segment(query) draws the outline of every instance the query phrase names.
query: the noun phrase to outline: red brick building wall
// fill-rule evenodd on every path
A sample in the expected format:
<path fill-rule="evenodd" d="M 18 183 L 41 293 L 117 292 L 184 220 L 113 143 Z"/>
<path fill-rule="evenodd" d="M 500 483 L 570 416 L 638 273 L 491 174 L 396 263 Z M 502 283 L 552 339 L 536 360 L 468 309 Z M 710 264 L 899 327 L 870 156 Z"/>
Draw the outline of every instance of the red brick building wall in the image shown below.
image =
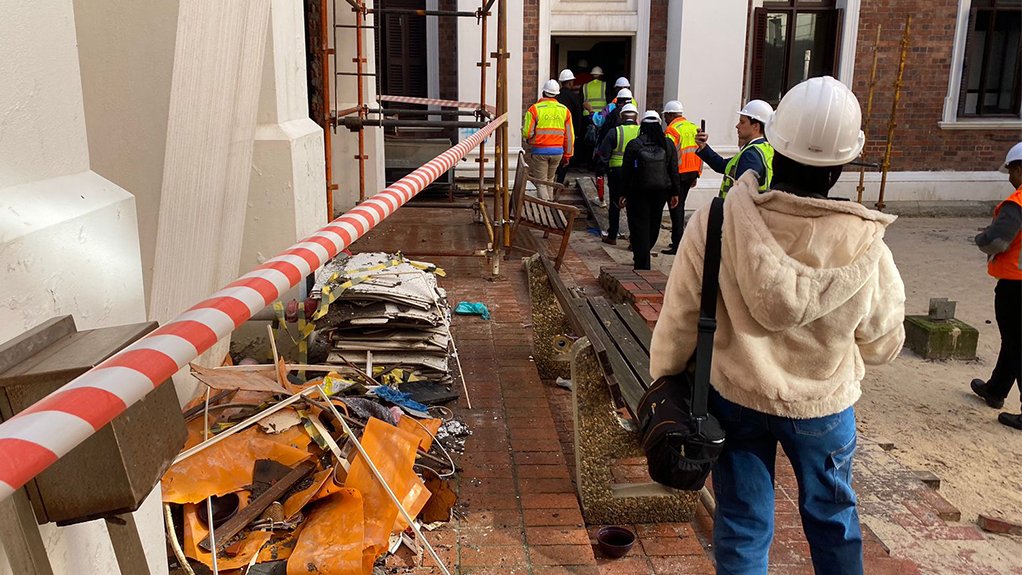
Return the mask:
<path fill-rule="evenodd" d="M 649 50 L 647 67 L 647 86 L 645 86 L 645 100 L 647 109 L 662 110 L 664 103 L 664 84 L 667 44 L 668 0 L 651 0 L 651 6 L 649 28 Z"/>
<path fill-rule="evenodd" d="M 440 99 L 458 100 L 458 38 L 457 29 L 458 19 L 453 17 L 439 17 L 438 22 L 439 72 L 439 95 Z M 458 10 L 457 0 L 439 0 L 438 9 L 448 11 L 454 11 Z"/>
<path fill-rule="evenodd" d="M 882 24 L 882 34 L 878 52 L 877 81 L 865 153 L 868 161 L 880 162 L 887 142 L 887 128 L 899 65 L 901 37 L 907 15 L 912 14 L 910 45 L 906 60 L 890 169 L 897 171 L 937 171 L 946 170 L 979 171 L 996 169 L 1006 150 L 1022 137 L 1020 130 L 943 130 L 937 125 L 942 118 L 952 58 L 958 5 L 957 0 L 864 0 L 860 12 L 853 90 L 859 98 L 865 115 L 872 58 L 877 26 Z"/>
<path fill-rule="evenodd" d="M 537 99 L 539 90 L 538 79 L 539 15 L 539 7 L 538 0 L 523 0 L 523 47 L 521 55 L 511 54 L 508 67 L 513 66 L 516 58 L 521 56 L 523 69 L 523 80 L 521 88 L 522 106 L 523 110 L 527 110 Z M 513 86 L 508 85 L 509 98 L 513 97 Z M 549 42 L 549 37 L 542 40 Z"/>

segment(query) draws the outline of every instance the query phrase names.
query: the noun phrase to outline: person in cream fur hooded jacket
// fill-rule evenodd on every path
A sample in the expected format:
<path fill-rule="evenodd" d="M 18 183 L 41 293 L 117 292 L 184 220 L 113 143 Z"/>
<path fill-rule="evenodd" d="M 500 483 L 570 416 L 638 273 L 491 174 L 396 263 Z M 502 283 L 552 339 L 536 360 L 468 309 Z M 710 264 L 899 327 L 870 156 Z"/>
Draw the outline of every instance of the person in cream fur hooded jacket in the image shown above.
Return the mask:
<path fill-rule="evenodd" d="M 841 412 L 858 400 L 865 364 L 884 364 L 897 356 L 904 342 L 904 287 L 890 251 L 883 241 L 885 230 L 896 218 L 851 202 L 799 196 L 782 191 L 758 192 L 755 174 L 745 173 L 728 196 L 725 205 L 717 317 L 711 380 L 714 390 L 731 402 L 765 413 L 788 418 L 814 418 Z M 652 377 L 682 373 L 696 345 L 708 207 L 694 212 L 669 277 L 663 308 L 653 334 L 650 355 Z"/>

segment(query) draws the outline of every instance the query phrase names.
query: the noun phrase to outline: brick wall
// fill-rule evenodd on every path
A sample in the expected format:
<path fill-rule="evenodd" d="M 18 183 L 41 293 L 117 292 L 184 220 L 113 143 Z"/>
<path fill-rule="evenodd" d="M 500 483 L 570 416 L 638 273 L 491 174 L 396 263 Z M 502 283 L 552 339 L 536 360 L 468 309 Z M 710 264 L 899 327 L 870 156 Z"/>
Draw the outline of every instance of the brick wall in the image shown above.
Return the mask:
<path fill-rule="evenodd" d="M 910 46 L 905 65 L 904 84 L 898 109 L 891 169 L 905 171 L 952 170 L 992 170 L 997 168 L 1008 148 L 1022 137 L 1018 130 L 941 130 L 936 123 L 941 121 L 951 65 L 958 0 L 863 0 L 860 17 L 853 88 L 865 111 L 872 60 L 872 49 L 876 36 L 876 25 L 883 24 L 879 49 L 877 78 L 872 117 L 866 146 L 867 161 L 880 161 L 886 145 L 887 125 L 894 94 L 893 86 L 898 71 L 901 37 L 906 15 L 912 14 Z"/>
<path fill-rule="evenodd" d="M 539 88 L 537 78 L 538 78 L 539 14 L 538 0 L 523 0 L 523 53 L 521 54 L 523 70 L 522 95 L 523 110 L 527 109 L 537 100 Z M 512 97 L 513 87 L 509 85 L 509 97 Z M 517 55 L 511 54 L 510 66 Z M 549 42 L 550 38 L 544 38 L 543 41 Z"/>
<path fill-rule="evenodd" d="M 439 17 L 438 22 L 439 70 L 439 97 L 443 99 L 458 100 L 458 38 L 457 29 L 458 19 L 451 17 Z M 458 7 L 457 0 L 440 0 L 437 7 L 441 10 L 456 11 Z"/>
<path fill-rule="evenodd" d="M 647 109 L 662 110 L 664 102 L 664 82 L 667 45 L 668 0 L 651 0 L 651 7 L 649 29 L 649 47 L 647 75 L 647 86 L 645 86 L 645 100 Z"/>
<path fill-rule="evenodd" d="M 322 45 L 320 0 L 304 0 L 306 45 L 307 82 L 309 95 L 309 116 L 325 129 L 325 118 L 323 96 Z"/>

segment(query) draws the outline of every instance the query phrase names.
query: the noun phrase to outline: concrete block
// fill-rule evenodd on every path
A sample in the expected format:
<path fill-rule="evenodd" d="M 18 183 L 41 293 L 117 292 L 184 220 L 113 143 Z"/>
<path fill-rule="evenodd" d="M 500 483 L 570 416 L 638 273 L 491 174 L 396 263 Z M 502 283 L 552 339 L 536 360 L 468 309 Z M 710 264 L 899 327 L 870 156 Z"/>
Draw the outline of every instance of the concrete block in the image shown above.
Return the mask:
<path fill-rule="evenodd" d="M 979 334 L 977 329 L 957 319 L 945 320 L 934 320 L 926 316 L 906 316 L 904 324 L 906 332 L 906 346 L 917 354 L 926 359 L 950 359 L 975 360 Z"/>

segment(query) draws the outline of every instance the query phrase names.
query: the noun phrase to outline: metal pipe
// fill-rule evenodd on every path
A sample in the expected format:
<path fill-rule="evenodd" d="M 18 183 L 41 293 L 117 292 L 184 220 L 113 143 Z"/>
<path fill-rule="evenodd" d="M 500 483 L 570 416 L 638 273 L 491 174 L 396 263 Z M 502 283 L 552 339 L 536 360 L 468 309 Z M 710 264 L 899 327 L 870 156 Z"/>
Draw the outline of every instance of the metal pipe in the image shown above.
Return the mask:
<path fill-rule="evenodd" d="M 905 28 L 902 36 L 900 58 L 898 74 L 894 86 L 894 95 L 892 103 L 892 109 L 888 127 L 886 147 L 882 168 L 881 181 L 876 209 L 882 211 L 884 207 L 884 197 L 887 178 L 893 146 L 893 140 L 896 124 L 897 109 L 901 94 L 905 64 L 910 40 L 910 28 L 912 16 L 910 13 L 906 18 Z"/>
<path fill-rule="evenodd" d="M 330 50 L 328 37 L 329 29 L 329 0 L 320 0 L 321 20 L 321 44 L 323 99 L 323 112 L 322 123 L 324 134 L 325 167 L 326 187 L 326 214 L 328 223 L 333 219 L 333 191 L 338 187 L 333 184 L 332 159 L 332 140 L 333 124 L 331 116 L 333 105 L 331 98 L 329 76 L 330 78 Z"/>
<path fill-rule="evenodd" d="M 475 12 L 463 11 L 441 10 L 412 9 L 404 8 L 368 8 L 366 13 L 373 14 L 396 14 L 420 16 L 442 16 L 465 17 L 475 18 L 479 15 Z"/>
<path fill-rule="evenodd" d="M 343 126 L 351 130 L 360 130 L 365 127 L 433 127 L 444 128 L 448 127 L 463 128 L 481 128 L 487 125 L 487 122 L 477 122 L 446 120 L 391 119 L 379 118 L 372 119 L 368 118 L 364 119 L 350 116 L 338 119 L 338 124 Z"/>
<path fill-rule="evenodd" d="M 363 32 L 360 27 L 364 25 L 365 6 L 360 2 L 358 8 L 355 8 L 355 25 L 360 28 L 356 30 L 357 41 L 356 46 L 357 53 L 356 58 L 357 84 L 357 102 L 359 109 L 359 118 L 363 120 L 366 118 L 365 112 L 364 89 L 364 63 Z M 359 128 L 358 133 L 358 151 L 359 185 L 359 203 L 364 202 L 366 198 L 366 173 L 365 136 L 364 129 Z"/>
<path fill-rule="evenodd" d="M 878 52 L 881 35 L 882 25 L 878 24 L 875 41 L 873 47 L 873 54 L 871 72 L 869 83 L 866 112 L 863 127 L 863 132 L 869 137 L 869 128 L 872 110 L 873 99 L 875 90 L 878 59 Z M 857 202 L 861 204 L 864 190 L 865 156 L 865 148 L 860 156 L 861 168 L 859 172 L 859 182 L 857 188 Z"/>
<path fill-rule="evenodd" d="M 444 109 L 436 110 L 408 109 L 374 108 L 368 108 L 367 113 L 371 115 L 375 114 L 390 115 L 406 114 L 406 115 L 429 116 L 436 115 L 447 116 L 465 116 L 478 117 L 477 110 Z"/>
<path fill-rule="evenodd" d="M 487 69 L 489 65 L 487 54 L 488 28 L 488 14 L 486 10 L 480 14 L 481 36 L 481 47 L 480 60 L 477 64 L 480 68 L 480 102 L 482 106 L 486 104 Z M 486 208 L 484 203 L 485 185 L 485 166 L 486 162 L 485 141 L 480 143 L 478 159 L 478 198 L 480 211 L 484 213 Z M 493 232 L 492 225 L 487 218 L 483 218 L 483 222 L 492 240 Z"/>
<path fill-rule="evenodd" d="M 490 11 L 492 7 L 495 2 L 495 0 L 488 0 L 488 1 L 483 9 L 483 14 L 488 14 Z"/>
<path fill-rule="evenodd" d="M 498 117 L 508 113 L 508 68 L 507 63 L 509 56 L 507 52 L 507 0 L 500 0 L 498 7 L 498 49 L 501 55 L 498 65 L 497 83 L 498 89 Z M 503 222 L 504 234 L 504 245 L 510 247 L 511 218 L 510 207 L 510 197 L 508 187 L 509 174 L 508 163 L 508 132 L 507 121 L 498 130 L 499 143 L 500 147 L 499 152 L 501 165 L 500 192 L 494 196 L 499 198 L 503 205 L 503 218 L 499 221 Z M 499 265 L 500 258 L 498 249 L 496 261 L 495 267 Z"/>
<path fill-rule="evenodd" d="M 360 79 L 365 76 L 376 76 L 376 73 L 362 72 L 348 72 L 342 71 L 340 72 L 336 72 L 336 75 L 341 76 L 354 76 Z"/>

